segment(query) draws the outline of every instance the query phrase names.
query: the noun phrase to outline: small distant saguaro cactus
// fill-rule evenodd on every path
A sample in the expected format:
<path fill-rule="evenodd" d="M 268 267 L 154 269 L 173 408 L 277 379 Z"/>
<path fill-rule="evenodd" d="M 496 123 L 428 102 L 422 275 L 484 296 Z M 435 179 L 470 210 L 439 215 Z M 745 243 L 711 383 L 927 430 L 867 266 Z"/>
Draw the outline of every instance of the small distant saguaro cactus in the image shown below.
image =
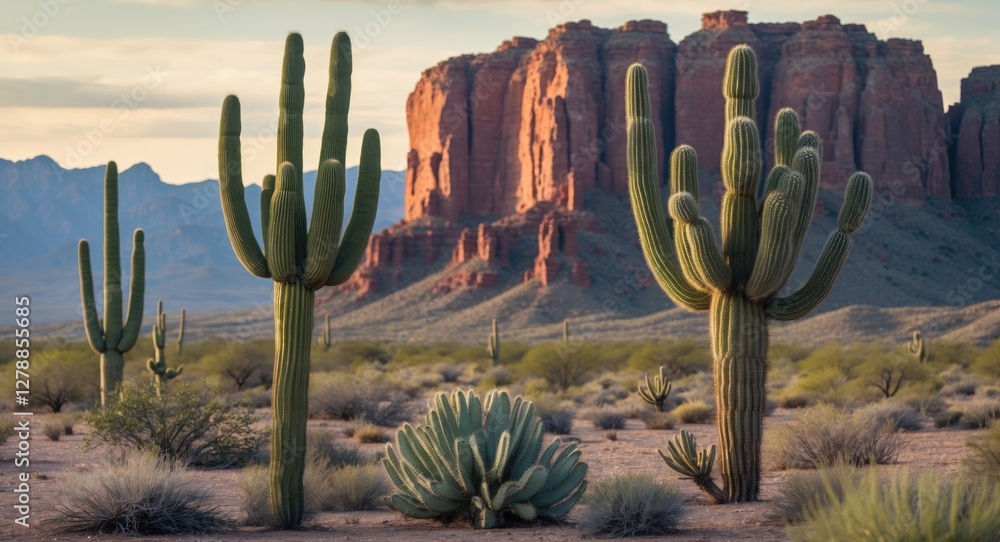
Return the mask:
<path fill-rule="evenodd" d="M 331 338 L 330 325 L 330 318 L 328 314 L 325 317 L 325 329 L 321 333 L 319 339 L 319 344 L 324 348 L 322 349 L 327 350 L 332 346 L 333 342 Z"/>
<path fill-rule="evenodd" d="M 162 391 L 162 387 L 170 380 L 180 375 L 183 370 L 183 365 L 175 368 L 167 368 L 165 359 L 166 333 L 166 315 L 163 311 L 162 300 L 158 300 L 156 321 L 153 326 L 152 337 L 154 348 L 154 358 L 147 359 L 147 368 L 154 376 L 158 396 Z M 182 309 L 181 323 L 178 335 L 178 346 L 182 340 L 183 332 L 184 313 Z"/>
<path fill-rule="evenodd" d="M 180 356 L 182 353 L 183 344 L 185 332 L 186 318 L 186 310 L 182 308 L 179 321 L 178 336 L 176 342 L 176 353 Z"/>
<path fill-rule="evenodd" d="M 563 343 L 567 345 L 570 341 L 569 319 L 564 319 L 563 324 L 562 335 Z"/>
<path fill-rule="evenodd" d="M 911 342 L 907 344 L 907 350 L 914 358 L 919 363 L 924 363 L 928 361 L 928 353 L 926 347 L 925 340 L 922 335 L 921 331 L 918 330 L 913 332 Z"/>
<path fill-rule="evenodd" d="M 274 280 L 275 356 L 272 396 L 273 416 L 270 463 L 270 498 L 279 525 L 290 529 L 301 524 L 304 512 L 303 475 L 305 462 L 310 356 L 314 326 L 314 292 L 325 286 L 337 286 L 348 280 L 363 257 L 376 216 L 381 172 L 379 132 L 369 128 L 363 136 L 355 201 L 349 224 L 341 237 L 345 191 L 345 167 L 352 66 L 351 43 L 346 33 L 336 33 L 331 49 L 325 119 L 311 222 L 307 227 L 303 186 L 303 139 L 304 71 L 303 42 L 300 34 L 292 33 L 286 39 L 282 72 L 277 135 L 277 176 L 265 176 L 261 196 L 261 228 L 264 250 L 254 236 L 244 198 L 240 138 L 240 103 L 236 96 L 228 96 L 223 103 L 219 144 L 220 188 L 222 207 L 231 244 L 240 262 L 253 275 Z"/>
<path fill-rule="evenodd" d="M 499 366 L 500 352 L 500 338 L 498 330 L 498 323 L 496 317 L 492 321 L 492 333 L 488 336 L 487 349 L 487 355 L 491 358 L 493 367 Z"/>
<path fill-rule="evenodd" d="M 722 488 L 718 487 L 703 471 L 711 453 L 672 462 L 676 465 L 699 465 L 697 472 L 679 471 L 699 479 L 699 484 L 719 503 L 757 500 L 759 489 L 761 447 L 770 320 L 792 320 L 804 316 L 826 298 L 846 260 L 851 244 L 850 234 L 861 227 L 870 204 L 873 183 L 868 175 L 858 171 L 849 179 L 837 229 L 831 234 L 810 278 L 796 292 L 783 297 L 778 295 L 791 275 L 811 218 L 819 187 L 822 146 L 814 132 L 800 133 L 799 116 L 789 107 L 778 112 L 775 124 L 775 167 L 769 172 L 760 202 L 757 197 L 762 165 L 760 136 L 755 117 L 755 100 L 758 93 L 757 60 L 750 46 L 740 45 L 729 52 L 723 88 L 725 99 L 725 134 L 721 160 L 722 180 L 726 189 L 721 202 L 721 247 L 717 245 L 709 222 L 699 215 L 697 161 L 694 149 L 682 144 L 671 154 L 669 213 L 675 227 L 671 236 L 661 201 L 656 142 L 645 69 L 637 63 L 629 68 L 626 81 L 627 161 L 630 196 L 644 255 L 655 278 L 675 304 L 691 310 L 709 310 L 718 425 Z M 694 446 L 675 446 L 681 455 Z"/>
<path fill-rule="evenodd" d="M 97 315 L 88 241 L 83 238 L 79 243 L 78 251 L 82 306 L 87 339 L 93 351 L 100 355 L 100 386 L 102 407 L 107 405 L 110 397 L 123 380 L 124 356 L 136 343 L 141 328 L 144 298 L 144 232 L 136 228 L 133 238 L 133 244 L 128 312 L 123 324 L 122 303 L 122 278 L 119 249 L 118 190 L 118 176 L 116 162 L 108 162 L 104 182 L 104 295 L 104 317 L 102 322 Z"/>
<path fill-rule="evenodd" d="M 658 412 L 663 412 L 663 406 L 672 388 L 672 382 L 666 379 L 665 368 L 660 365 L 658 374 L 652 378 L 647 373 L 643 381 L 639 382 L 638 393 L 641 399 L 655 407 Z"/>

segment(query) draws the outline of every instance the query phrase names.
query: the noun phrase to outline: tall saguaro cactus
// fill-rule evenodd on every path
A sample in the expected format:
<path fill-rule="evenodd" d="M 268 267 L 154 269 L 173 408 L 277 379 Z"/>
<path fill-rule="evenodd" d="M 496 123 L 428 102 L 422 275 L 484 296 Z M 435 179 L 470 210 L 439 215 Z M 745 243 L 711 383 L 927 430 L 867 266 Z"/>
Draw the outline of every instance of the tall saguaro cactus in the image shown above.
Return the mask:
<path fill-rule="evenodd" d="M 183 365 L 176 368 L 167 368 L 165 356 L 166 336 L 166 315 L 163 311 L 162 299 L 157 301 L 157 315 L 152 332 L 152 338 L 154 349 L 154 358 L 147 359 L 147 370 L 154 375 L 157 394 L 161 394 L 163 386 L 170 380 L 180 375 L 183 370 Z M 178 349 L 183 339 L 184 321 L 184 311 L 182 310 L 181 322 L 178 334 Z"/>
<path fill-rule="evenodd" d="M 352 64 L 351 44 L 347 34 L 340 32 L 334 37 L 331 50 L 325 120 L 311 223 L 307 228 L 302 175 L 304 76 L 303 40 L 299 34 L 290 33 L 285 44 L 279 105 L 277 176 L 265 176 L 261 196 L 261 226 L 264 250 L 254 236 L 244 198 L 240 145 L 240 103 L 236 96 L 228 96 L 223 103 L 219 147 L 221 201 L 230 240 L 239 261 L 253 275 L 274 280 L 275 358 L 272 396 L 273 416 L 270 468 L 270 497 L 278 522 L 286 528 L 301 525 L 304 510 L 303 475 L 306 446 L 307 396 L 314 317 L 314 292 L 322 287 L 342 284 L 352 275 L 362 258 L 375 220 L 381 172 L 379 134 L 373 128 L 365 132 L 362 143 L 357 190 L 351 219 L 341 239 L 345 185 L 345 167 Z"/>
<path fill-rule="evenodd" d="M 331 346 L 333 342 L 331 338 L 330 323 L 330 318 L 328 313 L 325 317 L 325 327 L 323 331 L 322 330 L 318 340 L 319 344 L 323 347 L 324 350 L 328 350 Z"/>
<path fill-rule="evenodd" d="M 822 146 L 814 132 L 800 133 L 799 118 L 792 108 L 779 111 L 775 125 L 775 166 L 767 177 L 762 196 L 758 202 L 762 155 L 754 103 L 758 92 L 757 59 L 751 48 L 740 44 L 729 53 L 723 87 L 725 99 L 725 136 L 721 162 L 724 191 L 721 208 L 721 247 L 717 245 L 710 225 L 698 212 L 697 158 L 693 148 L 682 144 L 671 154 L 669 212 L 675 228 L 671 236 L 661 201 L 653 120 L 650 116 L 647 71 L 638 63 L 629 68 L 626 84 L 628 188 L 643 251 L 656 280 L 675 303 L 690 310 L 709 310 L 718 426 L 720 438 L 721 489 L 707 475 L 715 454 L 704 453 L 673 462 L 673 468 L 694 479 L 718 502 L 755 501 L 759 492 L 760 454 L 770 320 L 792 320 L 804 316 L 825 298 L 842 268 L 852 243 L 849 235 L 861 226 L 870 204 L 873 183 L 868 175 L 859 171 L 849 179 L 837 229 L 830 236 L 811 276 L 798 291 L 784 297 L 779 294 L 792 272 L 814 209 L 819 185 Z M 678 453 L 694 449 L 693 445 L 677 447 Z"/>
<path fill-rule="evenodd" d="M 89 344 L 95 353 L 100 354 L 100 385 L 102 406 L 107 404 L 114 391 L 121 383 L 123 378 L 124 356 L 136 343 L 141 327 L 144 297 L 144 232 L 136 228 L 133 238 L 133 244 L 128 312 L 123 323 L 122 290 L 122 278 L 119 248 L 118 194 L 118 176 L 116 162 L 108 162 L 104 182 L 105 205 L 104 212 L 104 317 L 102 322 L 97 315 L 88 240 L 81 239 L 78 249 L 81 296 L 85 329 Z"/>

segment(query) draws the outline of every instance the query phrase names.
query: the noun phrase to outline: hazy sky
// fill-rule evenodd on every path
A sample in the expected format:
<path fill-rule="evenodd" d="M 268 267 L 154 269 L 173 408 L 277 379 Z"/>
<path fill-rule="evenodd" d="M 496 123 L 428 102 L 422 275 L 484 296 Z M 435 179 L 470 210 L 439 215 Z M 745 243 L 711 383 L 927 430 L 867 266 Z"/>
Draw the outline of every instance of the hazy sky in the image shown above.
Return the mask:
<path fill-rule="evenodd" d="M 66 168 L 98 165 L 113 159 L 123 168 L 145 160 L 169 183 L 184 183 L 217 176 L 216 150 L 220 107 L 224 95 L 235 93 L 242 99 L 244 146 L 257 150 L 254 160 L 245 160 L 245 180 L 256 182 L 274 167 L 274 134 L 282 43 L 288 31 L 302 32 L 306 46 L 306 164 L 312 170 L 317 154 L 330 39 L 337 30 L 348 30 L 355 44 L 352 111 L 348 165 L 355 164 L 362 130 L 375 126 L 382 134 L 384 168 L 403 169 L 408 142 L 405 123 L 405 100 L 423 70 L 452 55 L 491 51 L 514 34 L 542 38 L 550 26 L 568 20 L 590 19 L 599 26 L 616 27 L 631 19 L 654 18 L 667 22 L 671 38 L 677 42 L 700 27 L 700 13 L 717 9 L 748 9 L 751 22 L 802 21 L 831 12 L 846 22 L 864 23 L 881 38 L 902 37 L 921 39 L 933 60 L 946 105 L 958 100 L 960 79 L 974 66 L 1000 63 L 1000 3 L 995 0 L 776 0 L 721 0 L 713 3 L 688 0 L 528 0 L 502 1 L 430 0 L 285 0 L 19 0 L 0 3 L 0 143 L 0 157 L 19 160 L 46 153 Z"/>

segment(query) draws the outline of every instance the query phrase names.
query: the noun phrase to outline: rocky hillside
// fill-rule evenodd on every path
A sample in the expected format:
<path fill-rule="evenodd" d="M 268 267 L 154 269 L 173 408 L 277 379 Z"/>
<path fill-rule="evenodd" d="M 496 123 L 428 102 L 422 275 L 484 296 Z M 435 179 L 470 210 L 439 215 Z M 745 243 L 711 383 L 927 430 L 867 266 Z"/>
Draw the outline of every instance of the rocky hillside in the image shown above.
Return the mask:
<path fill-rule="evenodd" d="M 723 102 L 720 83 L 727 53 L 734 44 L 751 43 L 760 58 L 762 86 L 757 118 L 770 119 L 782 106 L 796 107 L 805 126 L 824 137 L 823 190 L 791 287 L 804 281 L 837 217 L 845 181 L 857 168 L 871 172 L 878 189 L 868 223 L 858 237 L 843 277 L 818 313 L 851 306 L 964 306 L 1000 297 L 1000 217 L 995 196 L 1000 133 L 996 134 L 1000 67 L 976 69 L 963 84 L 962 100 L 946 117 L 934 68 L 918 40 L 879 40 L 862 25 L 843 23 L 831 15 L 802 23 L 748 23 L 747 12 L 727 11 L 704 14 L 702 29 L 674 44 L 663 22 L 631 21 L 616 29 L 601 29 L 585 21 L 556 26 L 543 41 L 516 36 L 492 53 L 451 58 L 425 71 L 406 102 L 411 147 L 406 174 L 406 219 L 371 238 L 366 263 L 344 290 L 324 291 L 318 309 L 342 319 L 341 327 L 384 325 L 395 320 L 406 329 L 414 317 L 426 328 L 441 322 L 484 322 L 496 314 L 530 325 L 545 325 L 567 316 L 595 314 L 614 304 L 613 319 L 642 317 L 673 306 L 647 276 L 626 195 L 624 95 L 624 71 L 635 60 L 645 64 L 650 74 L 653 115 L 658 123 L 661 171 L 674 143 L 691 143 L 701 155 L 702 212 L 711 219 L 718 216 L 718 158 L 722 144 Z M 770 142 L 770 120 L 760 123 L 766 149 Z M 628 304 L 618 302 L 627 290 Z"/>

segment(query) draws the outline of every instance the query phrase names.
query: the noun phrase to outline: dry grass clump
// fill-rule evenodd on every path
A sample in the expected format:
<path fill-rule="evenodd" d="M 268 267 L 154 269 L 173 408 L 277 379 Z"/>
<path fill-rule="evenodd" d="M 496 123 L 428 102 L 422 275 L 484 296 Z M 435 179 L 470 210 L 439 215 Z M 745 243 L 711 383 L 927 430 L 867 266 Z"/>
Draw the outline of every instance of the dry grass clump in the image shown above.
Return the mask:
<path fill-rule="evenodd" d="M 94 471 L 68 477 L 62 486 L 55 516 L 50 521 L 55 532 L 65 534 L 121 534 L 130 536 L 203 534 L 220 531 L 231 527 L 232 521 L 218 510 L 217 506 L 212 504 L 208 490 L 197 473 L 187 471 L 178 463 L 163 459 L 150 452 L 128 451 L 120 463 L 112 463 Z"/>
<path fill-rule="evenodd" d="M 672 412 L 675 418 L 679 419 L 682 423 L 708 423 L 714 418 L 714 410 L 708 403 L 703 400 L 689 400 L 677 406 Z"/>
<path fill-rule="evenodd" d="M 765 438 L 765 454 L 776 469 L 809 469 L 841 463 L 860 465 L 869 463 L 886 464 L 895 462 L 902 445 L 899 433 L 895 431 L 890 423 L 883 423 L 875 418 L 862 415 L 853 415 L 830 405 L 823 404 L 802 410 L 795 420 L 770 430 Z"/>
<path fill-rule="evenodd" d="M 684 496 L 670 484 L 657 481 L 643 473 L 615 473 L 592 484 L 584 497 L 585 513 L 581 515 L 579 526 L 584 537 L 603 536 L 620 538 L 638 536 L 660 536 L 677 531 L 678 522 L 684 511 Z"/>

